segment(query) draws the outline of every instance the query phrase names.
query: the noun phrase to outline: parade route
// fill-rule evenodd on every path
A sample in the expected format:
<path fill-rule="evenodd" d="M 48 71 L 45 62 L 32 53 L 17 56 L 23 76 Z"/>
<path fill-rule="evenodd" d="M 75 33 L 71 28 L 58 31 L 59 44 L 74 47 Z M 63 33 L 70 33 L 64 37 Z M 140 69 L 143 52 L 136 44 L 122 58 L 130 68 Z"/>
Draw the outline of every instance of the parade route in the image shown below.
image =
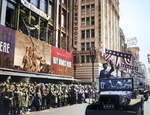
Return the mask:
<path fill-rule="evenodd" d="M 89 103 L 84 103 L 82 104 L 77 104 L 69 106 L 62 107 L 49 109 L 41 111 L 31 112 L 26 115 L 85 115 L 85 111 L 86 107 L 88 104 Z M 150 108 L 150 98 L 149 100 L 144 102 L 144 115 L 150 115 L 149 106 Z"/>
<path fill-rule="evenodd" d="M 85 113 L 86 106 L 89 104 L 85 103 L 82 103 L 84 104 L 78 104 L 62 107 L 49 109 L 41 111 L 31 112 L 26 115 L 84 115 Z"/>

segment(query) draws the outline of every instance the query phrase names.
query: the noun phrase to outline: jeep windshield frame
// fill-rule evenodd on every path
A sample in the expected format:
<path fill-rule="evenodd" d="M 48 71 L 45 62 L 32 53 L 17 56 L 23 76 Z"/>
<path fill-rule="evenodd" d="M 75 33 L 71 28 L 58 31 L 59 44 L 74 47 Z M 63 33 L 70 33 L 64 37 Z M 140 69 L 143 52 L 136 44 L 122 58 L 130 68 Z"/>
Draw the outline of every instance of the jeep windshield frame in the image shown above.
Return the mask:
<path fill-rule="evenodd" d="M 109 79 L 100 79 L 100 91 L 133 91 L 134 89 L 133 78 L 113 78 Z"/>

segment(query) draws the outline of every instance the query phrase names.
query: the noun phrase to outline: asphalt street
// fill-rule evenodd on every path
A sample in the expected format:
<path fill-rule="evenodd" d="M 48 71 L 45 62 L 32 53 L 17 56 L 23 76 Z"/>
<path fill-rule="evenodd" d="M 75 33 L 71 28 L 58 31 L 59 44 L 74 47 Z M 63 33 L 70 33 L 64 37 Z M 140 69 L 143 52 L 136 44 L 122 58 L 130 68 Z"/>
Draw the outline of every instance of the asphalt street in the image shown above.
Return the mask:
<path fill-rule="evenodd" d="M 36 112 L 31 112 L 26 115 L 85 115 L 85 109 L 88 104 L 86 103 L 82 103 L 84 104 L 77 104 L 69 106 L 57 108 L 50 109 Z M 150 99 L 147 101 L 145 101 L 144 106 L 144 115 L 150 115 Z"/>

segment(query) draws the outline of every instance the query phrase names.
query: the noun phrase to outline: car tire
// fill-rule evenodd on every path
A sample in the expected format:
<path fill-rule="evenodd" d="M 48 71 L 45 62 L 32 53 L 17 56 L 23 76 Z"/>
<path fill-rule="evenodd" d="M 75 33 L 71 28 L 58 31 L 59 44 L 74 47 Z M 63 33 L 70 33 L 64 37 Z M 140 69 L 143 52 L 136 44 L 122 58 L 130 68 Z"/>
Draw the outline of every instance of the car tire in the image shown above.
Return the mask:
<path fill-rule="evenodd" d="M 135 105 L 134 110 L 136 113 L 136 115 L 144 115 L 144 107 L 142 102 L 138 103 L 140 104 Z"/>
<path fill-rule="evenodd" d="M 145 97 L 144 101 L 147 101 L 148 99 L 148 93 L 147 93 L 145 94 L 144 95 L 144 99 Z"/>

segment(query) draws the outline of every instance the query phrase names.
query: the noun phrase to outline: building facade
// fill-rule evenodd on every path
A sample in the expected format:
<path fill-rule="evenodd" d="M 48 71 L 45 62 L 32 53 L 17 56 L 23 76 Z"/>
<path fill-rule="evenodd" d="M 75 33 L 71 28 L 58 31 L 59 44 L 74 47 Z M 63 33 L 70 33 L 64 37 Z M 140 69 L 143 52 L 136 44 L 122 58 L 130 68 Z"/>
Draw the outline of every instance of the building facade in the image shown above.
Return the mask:
<path fill-rule="evenodd" d="M 94 73 L 95 81 L 97 77 L 98 78 L 100 70 L 102 69 L 102 63 L 105 62 L 103 55 L 102 55 L 105 49 L 109 49 L 117 51 L 120 51 L 120 42 L 119 21 L 119 17 L 120 19 L 119 12 L 119 1 L 117 0 L 84 0 L 78 1 L 80 0 L 75 0 L 74 3 L 74 26 L 73 31 L 74 29 L 73 38 L 74 57 L 75 69 L 75 76 L 76 78 L 81 80 L 84 82 L 91 82 L 92 72 L 92 66 L 90 57 L 90 53 L 89 51 L 91 47 L 95 47 L 96 51 L 96 57 L 94 67 Z"/>
<path fill-rule="evenodd" d="M 73 76 L 73 58 L 72 53 L 69 52 L 72 46 L 72 10 L 73 0 L 1 0 L 0 3 L 0 55 L 1 59 L 0 64 L 0 70 L 1 68 L 0 75 L 3 76 L 6 71 L 7 75 L 28 77 L 45 78 L 54 79 L 58 81 L 62 79 L 66 81 L 74 81 Z"/>
<path fill-rule="evenodd" d="M 30 35 L 35 38 L 62 49 L 69 51 L 70 48 L 71 50 L 72 36 L 72 7 L 73 1 L 71 0 L 6 0 L 1 0 L 0 5 L 0 15 L 1 19 L 0 20 L 0 24 L 18 31 L 22 33 L 29 34 L 25 27 L 24 22 L 28 25 L 38 27 L 35 29 L 31 29 L 30 31 Z"/>

